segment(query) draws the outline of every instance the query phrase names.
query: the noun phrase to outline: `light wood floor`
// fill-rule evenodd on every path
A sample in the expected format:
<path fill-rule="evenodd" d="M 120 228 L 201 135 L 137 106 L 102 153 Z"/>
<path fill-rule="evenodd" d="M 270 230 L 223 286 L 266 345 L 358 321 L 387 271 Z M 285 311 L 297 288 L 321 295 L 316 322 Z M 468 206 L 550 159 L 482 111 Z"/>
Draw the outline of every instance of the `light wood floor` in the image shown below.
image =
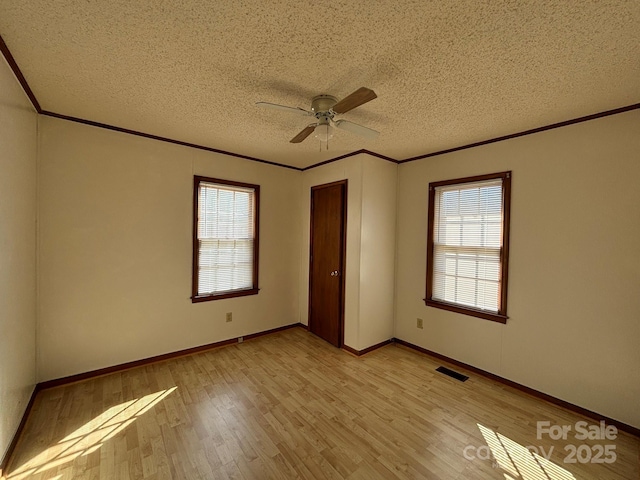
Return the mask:
<path fill-rule="evenodd" d="M 571 435 L 567 441 L 536 439 L 536 422 L 547 420 L 556 425 L 574 425 L 581 417 L 471 373 L 468 382 L 461 383 L 434 371 L 441 362 L 403 347 L 390 345 L 358 358 L 329 345 L 299 327 L 245 342 L 40 392 L 7 472 L 9 479 L 225 479 L 308 478 L 313 479 L 411 479 L 415 478 L 527 480 L 614 479 L 639 479 L 640 439 L 620 432 L 615 441 L 590 441 L 583 449 L 606 444 L 615 445 L 616 462 L 609 464 L 564 463 L 566 444 L 583 445 Z M 555 450 L 549 461 L 527 453 L 526 446 Z"/>

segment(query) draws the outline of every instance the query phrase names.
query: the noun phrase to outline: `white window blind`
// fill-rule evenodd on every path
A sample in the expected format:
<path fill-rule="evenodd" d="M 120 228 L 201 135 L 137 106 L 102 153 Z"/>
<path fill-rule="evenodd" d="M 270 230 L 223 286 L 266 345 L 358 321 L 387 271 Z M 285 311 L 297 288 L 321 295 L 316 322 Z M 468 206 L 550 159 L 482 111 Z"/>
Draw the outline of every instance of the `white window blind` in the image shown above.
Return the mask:
<path fill-rule="evenodd" d="M 502 230 L 503 217 L 502 178 L 479 182 L 435 187 L 434 218 L 433 282 L 432 299 L 491 312 L 498 312 L 500 307 Z"/>
<path fill-rule="evenodd" d="M 200 182 L 198 194 L 198 211 L 197 234 L 199 252 L 197 292 L 199 296 L 253 288 L 255 223 L 255 189 L 234 186 Z"/>

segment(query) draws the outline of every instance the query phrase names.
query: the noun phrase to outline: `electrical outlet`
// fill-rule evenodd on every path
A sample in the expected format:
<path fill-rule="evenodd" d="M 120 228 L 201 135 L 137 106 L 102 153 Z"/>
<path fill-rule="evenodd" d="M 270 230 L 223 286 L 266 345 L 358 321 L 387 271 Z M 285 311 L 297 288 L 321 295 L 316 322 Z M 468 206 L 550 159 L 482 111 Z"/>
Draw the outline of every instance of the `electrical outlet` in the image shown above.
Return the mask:
<path fill-rule="evenodd" d="M 238 337 L 238 343 L 243 343 L 243 337 L 241 336 L 242 337 Z"/>
<path fill-rule="evenodd" d="M 423 329 L 423 319 L 419 318 L 417 318 L 417 328 L 422 329 Z"/>
<path fill-rule="evenodd" d="M 226 322 L 232 322 L 232 312 L 228 312 L 227 314 L 226 312 Z"/>

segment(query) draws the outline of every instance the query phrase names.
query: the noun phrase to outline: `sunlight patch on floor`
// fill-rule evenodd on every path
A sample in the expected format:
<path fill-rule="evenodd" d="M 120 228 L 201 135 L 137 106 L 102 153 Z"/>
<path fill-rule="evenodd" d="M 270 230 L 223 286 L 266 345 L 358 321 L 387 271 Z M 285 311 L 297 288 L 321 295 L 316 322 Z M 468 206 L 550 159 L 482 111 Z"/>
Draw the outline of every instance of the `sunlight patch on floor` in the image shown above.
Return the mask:
<path fill-rule="evenodd" d="M 9 474 L 8 480 L 20 480 L 49 469 L 57 467 L 73 460 L 80 456 L 88 455 L 96 451 L 107 441 L 123 431 L 139 417 L 148 411 L 177 389 L 177 386 L 111 407 L 64 438 L 54 445 L 48 448 Z"/>
<path fill-rule="evenodd" d="M 511 439 L 480 424 L 477 425 L 491 451 L 492 456 L 499 467 L 504 470 L 505 480 L 577 480 L 571 473 L 535 452 Z"/>

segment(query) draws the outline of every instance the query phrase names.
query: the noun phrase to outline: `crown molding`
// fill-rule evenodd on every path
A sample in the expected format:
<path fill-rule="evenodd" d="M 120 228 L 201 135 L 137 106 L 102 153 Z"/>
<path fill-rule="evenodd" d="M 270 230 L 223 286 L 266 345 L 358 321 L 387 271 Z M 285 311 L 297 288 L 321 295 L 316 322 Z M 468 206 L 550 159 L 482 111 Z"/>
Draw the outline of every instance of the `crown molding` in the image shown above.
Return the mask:
<path fill-rule="evenodd" d="M 38 114 L 110 130 L 206 151 L 212 152 L 256 162 L 299 171 L 305 171 L 360 154 L 365 154 L 397 164 L 402 164 L 490 144 L 567 126 L 629 111 L 640 109 L 640 103 L 625 106 L 540 127 L 447 149 L 399 160 L 373 151 L 362 149 L 345 154 L 301 168 L 246 155 L 151 134 L 53 112 L 43 110 L 3 39 L 0 35 L 0 50 L 32 104 Z"/>
<path fill-rule="evenodd" d="M 0 51 L 4 57 L 30 101 L 37 113 L 42 113 L 42 109 L 33 92 L 29 86 L 26 80 L 4 40 L 0 34 Z"/>
<path fill-rule="evenodd" d="M 465 145 L 412 157 L 397 162 L 401 164 L 463 150 L 520 137 L 575 124 L 630 111 L 640 109 L 640 103 L 634 104 L 593 114 L 540 127 L 502 136 Z"/>
<path fill-rule="evenodd" d="M 70 116 L 48 111 L 41 111 L 42 115 L 100 128 L 142 137 L 173 144 L 225 155 L 279 167 L 301 171 L 301 168 L 293 166 L 270 161 L 250 156 L 201 145 L 137 131 L 107 124 L 102 123 Z"/>
<path fill-rule="evenodd" d="M 338 156 L 303 168 L 300 170 L 305 171 L 318 167 L 331 163 L 353 156 L 361 154 L 366 154 L 375 157 L 397 164 L 399 162 L 393 158 L 364 149 L 361 149 L 356 151 Z"/>

